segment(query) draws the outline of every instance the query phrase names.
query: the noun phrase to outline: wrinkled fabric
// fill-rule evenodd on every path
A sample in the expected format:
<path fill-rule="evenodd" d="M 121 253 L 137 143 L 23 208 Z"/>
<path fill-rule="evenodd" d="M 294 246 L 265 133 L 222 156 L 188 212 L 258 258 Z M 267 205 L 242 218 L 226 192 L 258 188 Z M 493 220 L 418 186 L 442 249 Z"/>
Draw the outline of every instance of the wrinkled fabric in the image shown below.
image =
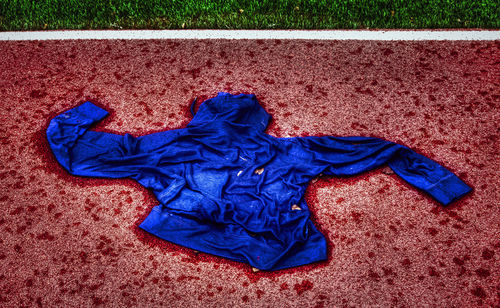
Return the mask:
<path fill-rule="evenodd" d="M 437 163 L 399 144 L 373 137 L 307 137 L 277 138 L 264 133 L 271 116 L 260 106 L 254 94 L 234 95 L 220 91 L 217 96 L 203 102 L 192 120 L 186 128 L 160 132 L 138 137 L 91 131 L 89 126 L 105 117 L 108 113 L 90 102 L 86 102 L 53 118 L 47 128 L 47 138 L 57 160 L 71 175 L 116 178 L 132 178 L 153 191 L 159 202 L 141 224 L 141 228 L 161 238 L 180 245 L 233 260 L 247 263 L 261 270 L 274 270 L 297 266 L 327 259 L 326 240 L 310 221 L 310 213 L 303 195 L 309 183 L 317 175 L 350 176 L 387 164 L 402 178 L 410 184 L 428 194 L 443 205 L 447 205 L 472 190 L 455 175 Z"/>

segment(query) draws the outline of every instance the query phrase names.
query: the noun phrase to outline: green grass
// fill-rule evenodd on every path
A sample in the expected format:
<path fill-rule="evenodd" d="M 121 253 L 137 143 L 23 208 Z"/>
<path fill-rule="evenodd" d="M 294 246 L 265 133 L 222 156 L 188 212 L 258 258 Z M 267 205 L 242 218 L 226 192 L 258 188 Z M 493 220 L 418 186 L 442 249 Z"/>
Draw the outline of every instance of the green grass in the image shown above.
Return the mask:
<path fill-rule="evenodd" d="M 336 1 L 318 0 L 283 0 L 279 1 L 259 0 L 138 0 L 0 0 L 0 30 L 82 29 L 174 29 L 189 28 L 212 29 L 352 29 L 375 28 L 500 28 L 500 16 L 498 0 L 432 0 L 422 1 L 400 0 L 385 1 L 379 0 L 340 0 Z"/>

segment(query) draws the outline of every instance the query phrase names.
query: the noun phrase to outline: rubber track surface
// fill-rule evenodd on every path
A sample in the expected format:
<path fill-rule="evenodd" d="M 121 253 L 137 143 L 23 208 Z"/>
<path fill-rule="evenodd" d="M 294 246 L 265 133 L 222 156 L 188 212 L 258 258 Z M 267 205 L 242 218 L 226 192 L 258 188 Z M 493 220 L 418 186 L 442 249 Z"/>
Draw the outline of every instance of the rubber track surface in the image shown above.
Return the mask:
<path fill-rule="evenodd" d="M 495 306 L 500 302 L 499 152 L 500 42 L 408 42 L 350 41 L 208 40 L 92 41 L 0 42 L 0 162 L 0 306 L 7 307 L 157 306 L 182 307 L 283 307 L 418 306 L 447 307 Z M 319 178 L 308 188 L 307 197 L 316 225 L 328 237 L 328 261 L 276 272 L 253 272 L 248 265 L 187 249 L 155 238 L 136 227 L 156 203 L 152 194 L 133 181 L 71 177 L 55 162 L 44 136 L 50 118 L 88 99 L 110 110 L 110 116 L 96 126 L 95 130 L 138 135 L 184 127 L 191 118 L 188 106 L 195 96 L 205 100 L 220 91 L 254 93 L 274 119 L 267 132 L 273 136 L 346 135 L 375 136 L 402 143 L 446 166 L 474 188 L 473 193 L 447 208 L 443 207 L 384 168 L 351 178 Z"/>

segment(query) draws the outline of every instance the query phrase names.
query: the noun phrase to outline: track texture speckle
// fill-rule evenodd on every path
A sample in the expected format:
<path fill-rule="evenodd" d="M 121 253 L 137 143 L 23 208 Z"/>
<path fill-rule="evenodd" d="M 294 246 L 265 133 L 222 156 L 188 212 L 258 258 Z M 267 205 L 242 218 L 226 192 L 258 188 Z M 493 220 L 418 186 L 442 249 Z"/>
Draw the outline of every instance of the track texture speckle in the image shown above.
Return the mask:
<path fill-rule="evenodd" d="M 117 306 L 245 307 L 420 306 L 448 307 L 493 306 L 500 302 L 499 151 L 499 84 L 500 42 L 496 42 L 258 41 L 139 40 L 135 41 L 80 41 L 0 42 L 0 112 L 0 184 L 0 307 L 37 306 L 80 307 L 94 305 Z M 88 99 L 111 112 L 94 130 L 136 135 L 184 127 L 191 118 L 188 105 L 196 95 L 203 100 L 221 91 L 254 93 L 273 119 L 267 133 L 281 137 L 314 135 L 373 136 L 399 142 L 435 160 L 460 176 L 475 191 L 446 209 L 384 168 L 351 178 L 322 177 L 312 183 L 306 195 L 316 225 L 328 239 L 328 261 L 276 272 L 253 272 L 248 265 L 197 252 L 161 240 L 137 228 L 156 202 L 152 194 L 131 180 L 112 180 L 76 177 L 67 174 L 52 156 L 44 135 L 50 118 Z"/>

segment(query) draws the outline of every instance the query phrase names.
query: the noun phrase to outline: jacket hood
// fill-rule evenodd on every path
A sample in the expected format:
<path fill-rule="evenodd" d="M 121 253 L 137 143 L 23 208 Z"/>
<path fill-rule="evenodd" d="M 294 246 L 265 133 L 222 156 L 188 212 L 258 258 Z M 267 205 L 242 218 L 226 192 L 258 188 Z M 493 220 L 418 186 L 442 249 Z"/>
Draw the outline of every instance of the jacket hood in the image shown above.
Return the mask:
<path fill-rule="evenodd" d="M 259 131 L 265 131 L 271 117 L 260 105 L 255 95 L 253 94 L 241 94 L 235 95 L 225 92 L 219 92 L 217 96 L 204 101 L 200 106 L 198 111 L 188 125 L 189 126 L 205 125 L 217 122 L 224 121 L 242 125 L 248 125 Z"/>

